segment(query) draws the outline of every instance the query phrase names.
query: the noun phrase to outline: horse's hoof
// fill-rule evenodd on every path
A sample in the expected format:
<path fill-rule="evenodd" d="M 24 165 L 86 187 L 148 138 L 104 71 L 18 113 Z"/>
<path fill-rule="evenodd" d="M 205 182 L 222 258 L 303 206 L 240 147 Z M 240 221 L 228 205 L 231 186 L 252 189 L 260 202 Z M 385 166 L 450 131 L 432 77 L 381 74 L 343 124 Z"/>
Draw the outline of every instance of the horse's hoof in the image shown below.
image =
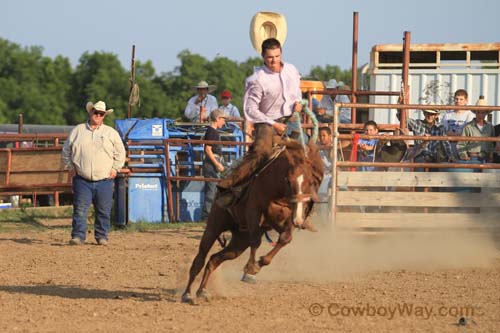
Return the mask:
<path fill-rule="evenodd" d="M 252 284 L 256 284 L 257 281 L 255 275 L 247 274 L 249 273 L 244 273 L 241 279 L 241 281 Z"/>
<path fill-rule="evenodd" d="M 317 232 L 318 230 L 311 222 L 307 222 L 302 225 L 303 230 L 304 229 L 312 232 Z"/>
<path fill-rule="evenodd" d="M 209 301 L 211 296 L 210 295 L 208 291 L 204 289 L 197 291 L 197 296 L 198 298 L 202 298 L 205 301 Z"/>
<path fill-rule="evenodd" d="M 186 303 L 191 305 L 195 305 L 195 303 L 194 299 L 191 295 L 190 293 L 184 293 L 182 296 L 181 301 L 182 303 Z"/>

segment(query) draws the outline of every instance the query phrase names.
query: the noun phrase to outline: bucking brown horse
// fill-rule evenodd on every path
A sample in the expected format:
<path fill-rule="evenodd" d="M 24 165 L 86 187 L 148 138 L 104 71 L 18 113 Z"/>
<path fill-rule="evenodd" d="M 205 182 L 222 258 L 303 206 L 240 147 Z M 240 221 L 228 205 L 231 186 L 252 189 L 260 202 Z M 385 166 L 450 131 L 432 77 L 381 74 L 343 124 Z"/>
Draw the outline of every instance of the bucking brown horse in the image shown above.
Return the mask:
<path fill-rule="evenodd" d="M 226 231 L 230 231 L 231 238 L 228 244 L 220 251 L 212 255 L 206 265 L 203 277 L 196 296 L 209 300 L 209 295 L 206 288 L 211 273 L 224 261 L 235 259 L 249 247 L 251 250 L 249 259 L 244 268 L 243 281 L 251 282 L 262 267 L 270 264 L 274 256 L 286 245 L 291 241 L 293 228 L 312 229 L 310 223 L 307 218 L 317 197 L 317 192 L 323 177 L 323 166 L 319 152 L 314 142 L 304 147 L 294 140 L 282 143 L 286 146 L 273 161 L 269 163 L 252 178 L 246 190 L 237 203 L 228 208 L 214 204 L 208 217 L 206 228 L 201 239 L 198 252 L 191 266 L 189 280 L 181 301 L 193 304 L 194 300 L 191 289 L 193 282 L 204 266 L 206 258 L 215 241 Z M 263 233 L 273 229 L 280 234 L 277 243 L 267 254 L 256 261 L 256 252 L 261 244 Z"/>

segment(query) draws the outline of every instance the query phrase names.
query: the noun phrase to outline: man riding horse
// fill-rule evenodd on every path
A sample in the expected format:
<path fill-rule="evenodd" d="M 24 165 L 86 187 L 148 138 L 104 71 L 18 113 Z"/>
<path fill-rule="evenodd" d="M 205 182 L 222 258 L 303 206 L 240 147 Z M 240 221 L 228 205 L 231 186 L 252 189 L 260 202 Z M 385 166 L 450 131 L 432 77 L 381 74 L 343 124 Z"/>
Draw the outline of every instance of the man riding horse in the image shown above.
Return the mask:
<path fill-rule="evenodd" d="M 255 171 L 272 156 L 273 137 L 288 134 L 298 133 L 300 129 L 291 119 L 293 112 L 300 112 L 302 108 L 301 100 L 302 96 L 300 88 L 300 74 L 293 64 L 282 62 L 282 51 L 281 44 L 276 38 L 268 38 L 262 42 L 262 56 L 265 64 L 247 78 L 245 85 L 245 93 L 243 99 L 243 106 L 245 118 L 253 123 L 255 129 L 254 142 L 250 152 L 245 159 L 230 176 L 222 180 L 218 185 L 220 190 L 229 189 L 245 180 L 239 177 L 249 172 L 238 172 L 239 167 L 246 170 Z"/>
<path fill-rule="evenodd" d="M 301 131 L 299 123 L 288 122 L 294 112 L 300 112 L 302 108 L 299 73 L 293 65 L 281 62 L 281 44 L 277 39 L 269 38 L 262 43 L 262 56 L 266 65 L 256 70 L 246 81 L 246 88 L 244 98 L 244 110 L 246 118 L 255 123 L 255 140 L 251 150 L 237 167 L 232 170 L 231 174 L 220 183 L 218 197 L 209 214 L 206 227 L 199 245 L 199 250 L 191 266 L 189 280 L 182 298 L 182 302 L 195 303 L 190 290 L 195 279 L 205 264 L 206 257 L 215 241 L 226 231 L 230 231 L 232 236 L 229 244 L 220 251 L 212 255 L 205 267 L 202 281 L 196 295 L 206 299 L 209 297 L 206 286 L 211 273 L 225 260 L 234 259 L 250 247 L 250 257 L 244 269 L 243 281 L 253 281 L 253 276 L 258 273 L 261 267 L 268 265 L 281 248 L 291 241 L 293 228 L 311 229 L 306 219 L 310 213 L 323 177 L 323 171 L 320 154 L 312 139 L 307 147 L 294 140 L 278 140 L 281 135 Z M 256 261 L 256 252 L 261 243 L 263 234 L 272 228 L 280 234 L 277 243 L 269 253 Z M 230 205 L 221 202 L 224 192 L 231 193 L 234 187 L 245 188 L 236 200 L 232 200 Z M 273 151 L 275 144 L 281 148 Z"/>

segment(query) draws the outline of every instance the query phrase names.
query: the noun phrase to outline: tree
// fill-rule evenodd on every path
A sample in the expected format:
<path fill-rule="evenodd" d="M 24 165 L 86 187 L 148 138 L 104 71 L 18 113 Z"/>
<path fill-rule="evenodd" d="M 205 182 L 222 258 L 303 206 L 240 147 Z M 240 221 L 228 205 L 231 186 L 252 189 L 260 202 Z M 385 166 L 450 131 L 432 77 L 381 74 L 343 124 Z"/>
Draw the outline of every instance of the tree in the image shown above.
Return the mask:
<path fill-rule="evenodd" d="M 113 108 L 115 112 L 106 118 L 106 122 L 110 125 L 115 118 L 126 118 L 128 109 L 129 76 L 127 72 L 123 67 L 115 54 L 100 52 L 89 53 L 85 52 L 80 59 L 73 76 L 72 89 L 71 97 L 73 102 L 72 107 L 67 110 L 65 117 L 68 124 L 74 124 L 82 122 L 88 117 L 85 111 L 85 106 L 88 101 L 95 102 L 99 100 L 105 101 L 108 108 Z"/>
<path fill-rule="evenodd" d="M 317 66 L 312 67 L 310 74 L 303 77 L 303 79 L 309 80 L 326 81 L 332 79 L 336 79 L 337 81 L 341 81 L 350 86 L 352 82 L 352 73 L 350 69 L 346 70 L 342 70 L 339 66 L 326 65 L 326 67 L 324 68 Z"/>
<path fill-rule="evenodd" d="M 104 100 L 109 108 L 114 108 L 114 113 L 105 118 L 110 126 L 115 118 L 127 118 L 130 83 L 130 72 L 123 67 L 115 54 L 103 52 L 85 53 L 81 56 L 75 69 L 73 70 L 67 57 L 58 56 L 53 59 L 43 56 L 43 48 L 36 46 L 23 48 L 16 44 L 0 38 L 0 122 L 15 123 L 19 113 L 23 113 L 25 123 L 46 124 L 77 124 L 86 120 L 85 104 L 90 101 Z M 217 57 L 211 61 L 188 50 L 183 50 L 178 55 L 181 65 L 170 72 L 157 75 L 151 61 L 141 62 L 137 61 L 135 65 L 135 82 L 140 86 L 140 106 L 133 106 L 132 116 L 144 118 L 158 117 L 176 119 L 182 117 L 187 101 L 194 94 L 192 87 L 202 80 L 216 85 L 217 89 L 213 94 L 219 97 L 221 90 L 228 89 L 233 93 L 233 103 L 241 109 L 245 79 L 254 72 L 254 68 L 262 65 L 262 59 L 258 57 L 250 58 L 240 64 L 225 57 Z M 315 65 L 303 79 L 326 81 L 333 78 L 351 85 L 351 70 L 342 71 L 338 66 L 328 65 L 324 68 Z"/>
<path fill-rule="evenodd" d="M 52 124 L 64 124 L 63 112 L 67 106 L 67 95 L 70 90 L 69 79 L 71 72 L 71 67 L 68 59 L 60 56 L 53 60 L 42 55 L 43 48 L 39 47 L 22 48 L 18 45 L 0 38 L 0 121 L 5 122 L 16 122 L 18 114 L 22 113 L 25 123 Z"/>

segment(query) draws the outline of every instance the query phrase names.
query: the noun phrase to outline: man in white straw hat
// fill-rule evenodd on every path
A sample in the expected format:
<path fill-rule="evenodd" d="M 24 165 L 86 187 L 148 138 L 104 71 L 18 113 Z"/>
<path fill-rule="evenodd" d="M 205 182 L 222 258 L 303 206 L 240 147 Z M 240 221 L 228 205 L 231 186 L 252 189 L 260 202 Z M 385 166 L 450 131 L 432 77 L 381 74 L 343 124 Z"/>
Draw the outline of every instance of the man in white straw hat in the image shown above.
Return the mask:
<path fill-rule="evenodd" d="M 459 141 L 457 144 L 457 150 L 460 160 L 465 161 L 469 161 L 477 163 L 487 163 L 493 161 L 493 154 L 495 150 L 495 142 Z M 493 125 L 488 122 L 486 118 L 490 111 L 471 111 L 476 116 L 473 120 L 465 125 L 460 136 L 479 137 L 494 137 L 495 133 Z M 487 104 L 484 96 L 480 96 L 475 106 L 486 106 Z"/>
<path fill-rule="evenodd" d="M 193 89 L 197 94 L 189 99 L 184 113 L 186 118 L 193 122 L 204 122 L 208 121 L 210 113 L 214 110 L 218 108 L 218 104 L 217 100 L 215 96 L 208 94 L 214 91 L 217 87 L 214 85 L 210 85 L 205 81 L 200 81 Z"/>
<path fill-rule="evenodd" d="M 328 117 L 325 122 L 329 123 L 333 122 L 334 103 L 350 103 L 350 98 L 346 95 L 337 95 L 332 100 L 332 96 L 328 95 L 324 95 L 319 104 L 318 109 L 320 115 L 325 115 Z M 340 123 L 351 123 L 351 108 L 341 108 L 339 114 L 339 119 Z M 344 87 L 345 85 L 342 81 L 338 82 L 334 79 L 330 79 L 330 80 L 324 83 L 325 89 L 329 90 L 338 90 Z"/>
<path fill-rule="evenodd" d="M 71 132 L 63 147 L 62 158 L 72 177 L 73 201 L 73 211 L 72 228 L 70 245 L 80 245 L 85 243 L 88 211 L 90 204 L 94 205 L 95 214 L 94 235 L 98 245 L 107 245 L 110 226 L 110 216 L 113 198 L 114 179 L 118 171 L 123 167 L 125 160 L 125 151 L 123 143 L 117 131 L 111 127 L 103 124 L 105 116 L 113 112 L 113 109 L 106 109 L 106 104 L 102 100 L 95 103 L 88 102 L 86 108 L 89 118 L 87 122 L 77 125 Z"/>
<path fill-rule="evenodd" d="M 264 66 L 257 68 L 253 74 L 246 79 L 243 101 L 243 109 L 246 120 L 254 124 L 255 132 L 254 141 L 251 152 L 247 156 L 244 165 L 252 170 L 256 170 L 258 166 L 267 160 L 272 155 L 273 135 L 290 134 L 300 130 L 291 119 L 293 112 L 299 112 L 303 109 L 301 104 L 302 94 L 300 88 L 300 75 L 297 69 L 291 64 L 282 61 L 282 50 L 280 42 L 275 38 L 268 38 L 262 42 L 262 57 L 264 61 Z M 240 173 L 235 170 L 231 179 L 226 178 L 219 183 L 220 187 L 227 188 L 237 184 L 243 179 L 234 178 Z"/>

